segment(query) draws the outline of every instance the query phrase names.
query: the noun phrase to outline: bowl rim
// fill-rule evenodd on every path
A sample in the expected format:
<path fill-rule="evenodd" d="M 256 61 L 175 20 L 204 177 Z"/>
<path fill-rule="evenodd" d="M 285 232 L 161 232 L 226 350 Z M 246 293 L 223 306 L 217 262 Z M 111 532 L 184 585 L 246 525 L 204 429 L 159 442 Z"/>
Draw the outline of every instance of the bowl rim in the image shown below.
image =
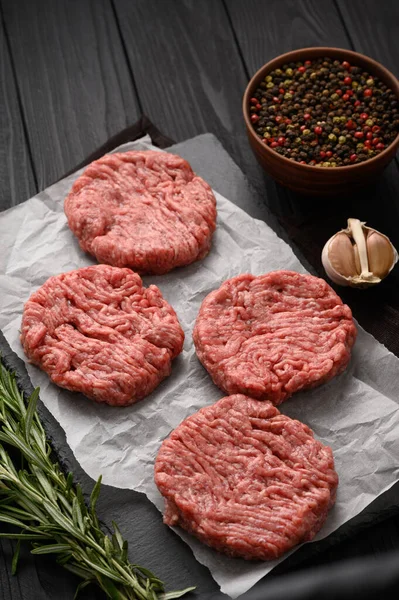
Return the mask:
<path fill-rule="evenodd" d="M 249 107 L 249 98 L 253 92 L 252 88 L 256 79 L 277 67 L 277 64 L 289 62 L 292 56 L 302 52 L 305 59 L 308 54 L 314 55 L 316 50 L 322 56 L 323 54 L 330 55 L 337 51 L 339 54 L 344 53 L 348 58 L 352 58 L 356 65 L 356 59 L 360 59 L 367 62 L 371 67 L 382 71 L 387 80 L 391 82 L 390 86 L 399 101 L 399 81 L 393 73 L 380 63 L 364 54 L 343 48 L 336 47 L 316 46 L 314 47 L 299 48 L 277 56 L 270 60 L 257 70 L 248 83 L 243 96 L 242 107 L 244 118 L 248 133 L 258 146 L 259 150 L 278 160 L 280 159 L 288 165 L 297 169 L 314 170 L 324 170 L 329 172 L 344 173 L 349 171 L 353 173 L 356 169 L 359 170 L 372 163 L 380 162 L 384 162 L 384 158 L 391 153 L 395 146 L 399 146 L 399 132 L 396 137 L 381 153 L 362 162 L 357 164 L 341 166 L 335 168 L 304 164 L 299 163 L 279 154 L 261 142 L 254 130 L 250 120 Z"/>

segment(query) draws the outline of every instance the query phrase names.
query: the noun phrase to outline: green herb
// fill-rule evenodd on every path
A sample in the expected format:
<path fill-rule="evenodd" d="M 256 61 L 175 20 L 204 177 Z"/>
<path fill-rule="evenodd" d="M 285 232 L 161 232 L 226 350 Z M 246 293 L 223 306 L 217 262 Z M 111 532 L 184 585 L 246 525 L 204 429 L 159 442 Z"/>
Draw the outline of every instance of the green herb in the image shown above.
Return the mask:
<path fill-rule="evenodd" d="M 0 533 L 0 537 L 4 537 L 19 540 L 12 563 L 12 573 L 16 572 L 21 540 L 32 542 L 32 554 L 55 554 L 59 563 L 83 580 L 78 587 L 76 594 L 90 583 L 96 583 L 112 600 L 169 600 L 180 597 L 195 588 L 165 593 L 163 583 L 148 570 L 130 563 L 128 559 L 128 542 L 124 540 L 116 524 L 111 538 L 102 531 L 95 509 L 101 486 L 101 476 L 91 494 L 89 507 L 86 506 L 80 486 L 74 486 L 72 473 L 65 476 L 60 466 L 52 460 L 52 452 L 36 409 L 39 392 L 37 388 L 26 402 L 19 390 L 14 375 L 5 369 L 0 362 L 0 521 L 19 528 L 20 533 Z"/>

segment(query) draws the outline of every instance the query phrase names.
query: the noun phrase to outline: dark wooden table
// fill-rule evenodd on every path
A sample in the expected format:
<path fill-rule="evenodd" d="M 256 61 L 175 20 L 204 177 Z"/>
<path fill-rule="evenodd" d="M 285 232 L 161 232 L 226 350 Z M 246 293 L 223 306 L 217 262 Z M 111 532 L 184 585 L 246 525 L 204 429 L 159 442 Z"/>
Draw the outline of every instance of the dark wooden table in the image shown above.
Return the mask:
<path fill-rule="evenodd" d="M 394 73 L 399 75 L 399 47 L 398 43 L 399 1 L 370 0 L 0 0 L 0 210 L 22 202 L 58 179 L 113 135 L 146 114 L 163 133 L 178 142 L 204 132 L 213 132 L 263 196 L 272 211 L 284 220 L 309 208 L 299 206 L 294 195 L 281 188 L 261 172 L 248 146 L 241 113 L 241 99 L 248 79 L 259 67 L 274 56 L 296 48 L 310 46 L 337 46 L 362 52 L 380 61 Z M 10 576 L 13 543 L 0 541 L 0 600 L 71 599 L 77 582 L 49 559 L 35 558 L 24 549 L 18 578 Z M 330 550 L 316 560 L 321 564 L 339 558 L 377 554 L 399 547 L 399 519 L 391 518 Z M 384 175 L 383 190 L 394 203 L 399 196 L 398 164 L 394 161 Z M 396 210 L 386 233 L 398 237 L 398 215 Z M 101 598 L 101 594 L 90 591 L 81 594 L 81 598 Z"/>

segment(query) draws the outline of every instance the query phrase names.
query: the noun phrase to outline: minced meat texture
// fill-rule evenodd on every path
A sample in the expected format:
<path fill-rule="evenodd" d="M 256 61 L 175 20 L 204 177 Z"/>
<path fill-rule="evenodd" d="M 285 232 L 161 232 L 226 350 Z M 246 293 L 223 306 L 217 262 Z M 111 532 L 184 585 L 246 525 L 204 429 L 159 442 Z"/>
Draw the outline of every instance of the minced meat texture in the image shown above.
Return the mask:
<path fill-rule="evenodd" d="M 140 273 L 163 274 L 176 267 L 187 265 L 204 257 L 210 250 L 212 235 L 216 226 L 216 201 L 210 186 L 193 172 L 188 162 L 177 156 L 167 153 L 152 151 L 129 151 L 131 152 L 109 154 L 90 164 L 75 182 L 65 202 L 64 208 L 70 228 L 77 237 L 83 250 L 95 256 L 99 262 L 121 267 L 129 267 Z"/>
<path fill-rule="evenodd" d="M 160 291 L 156 286 L 143 287 L 140 276 L 130 270 L 103 265 L 98 265 L 65 273 L 50 278 L 26 302 L 22 319 L 21 340 L 26 354 L 30 360 L 48 374 L 54 383 L 69 390 L 79 392 L 96 401 L 119 406 L 129 405 L 146 396 L 171 372 L 172 359 L 182 351 L 184 334 L 173 308 L 164 300 Z"/>
<path fill-rule="evenodd" d="M 356 328 L 353 321 L 351 311 L 323 279 L 290 271 L 276 271 L 260 276 L 245 274 L 228 280 L 217 290 L 209 294 L 202 303 L 193 333 L 197 355 L 217 386 L 227 393 L 244 393 L 259 399 L 269 400 L 278 405 L 299 390 L 315 387 L 327 381 L 344 370 L 350 359 L 350 351 L 356 339 Z"/>
<path fill-rule="evenodd" d="M 162 444 L 155 463 L 155 482 L 165 499 L 164 523 L 172 526 L 179 525 L 197 537 L 204 543 L 230 556 L 266 560 L 277 558 L 297 544 L 312 539 L 322 526 L 335 500 L 338 477 L 335 471 L 332 450 L 313 438 L 312 430 L 304 424 L 281 414 L 269 401 L 261 402 L 239 394 L 226 397 L 194 414 L 181 423 Z"/>

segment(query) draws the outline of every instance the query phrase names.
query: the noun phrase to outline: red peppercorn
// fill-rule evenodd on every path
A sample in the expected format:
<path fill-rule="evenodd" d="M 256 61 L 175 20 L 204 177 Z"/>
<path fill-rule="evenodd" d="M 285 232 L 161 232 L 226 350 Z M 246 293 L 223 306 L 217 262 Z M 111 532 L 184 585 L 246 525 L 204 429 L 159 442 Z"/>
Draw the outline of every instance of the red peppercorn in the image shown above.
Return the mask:
<path fill-rule="evenodd" d="M 356 100 L 354 104 L 355 107 L 359 106 L 361 103 L 359 100 Z"/>
<path fill-rule="evenodd" d="M 322 133 L 322 127 L 318 126 L 317 125 L 314 129 L 314 133 L 317 135 L 323 134 Z"/>
<path fill-rule="evenodd" d="M 369 139 L 368 139 L 364 142 L 364 146 L 368 148 L 371 148 L 372 144 L 371 140 Z"/>
<path fill-rule="evenodd" d="M 287 118 L 285 122 L 286 124 L 290 124 L 292 122 L 291 119 Z"/>
<path fill-rule="evenodd" d="M 279 137 L 277 141 L 280 145 L 284 144 L 285 142 L 285 137 Z"/>
<path fill-rule="evenodd" d="M 268 139 L 266 138 L 262 138 L 261 141 L 265 144 L 269 143 L 268 142 Z"/>
<path fill-rule="evenodd" d="M 341 89 L 338 89 L 334 92 L 338 95 L 341 96 L 343 93 Z"/>
<path fill-rule="evenodd" d="M 376 149 L 379 150 L 383 150 L 385 147 L 386 146 L 382 143 L 378 143 L 380 144 L 377 144 Z"/>
<path fill-rule="evenodd" d="M 350 97 L 346 92 L 342 97 L 342 98 L 344 101 L 348 101 Z"/>
<path fill-rule="evenodd" d="M 256 123 L 259 119 L 260 117 L 256 114 L 252 114 L 250 118 L 252 122 L 252 123 Z"/>
<path fill-rule="evenodd" d="M 314 164 L 315 166 L 316 162 L 315 160 L 311 160 L 309 164 L 313 166 Z"/>
<path fill-rule="evenodd" d="M 277 115 L 275 118 L 276 123 L 280 123 L 283 119 L 284 118 L 280 115 Z"/>
<path fill-rule="evenodd" d="M 354 94 L 353 90 L 350 89 L 346 91 L 346 94 L 350 95 L 348 96 L 353 96 L 353 92 Z"/>
<path fill-rule="evenodd" d="M 361 113 L 360 116 L 361 119 L 366 120 L 368 118 L 368 114 L 366 113 Z"/>
<path fill-rule="evenodd" d="M 283 88 L 279 88 L 279 93 L 281 94 L 285 94 L 285 89 Z"/>
<path fill-rule="evenodd" d="M 262 107 L 261 104 L 257 104 L 256 107 L 257 110 L 261 110 Z"/>
<path fill-rule="evenodd" d="M 373 139 L 372 142 L 373 146 L 377 146 L 380 142 L 381 141 L 380 138 L 377 137 Z"/>
<path fill-rule="evenodd" d="M 350 67 L 350 66 L 349 62 L 345 61 L 343 61 L 342 64 L 343 68 L 348 70 Z"/>
<path fill-rule="evenodd" d="M 353 121 L 354 120 L 349 119 L 346 123 L 345 128 L 347 129 L 351 129 L 355 128 L 356 125 L 355 124 Z"/>
<path fill-rule="evenodd" d="M 366 88 L 363 93 L 365 97 L 371 97 L 373 93 L 372 89 L 368 88 Z"/>
<path fill-rule="evenodd" d="M 372 132 L 377 133 L 380 131 L 380 127 L 376 125 L 375 124 L 372 128 Z"/>
<path fill-rule="evenodd" d="M 250 99 L 250 103 L 255 105 L 258 104 L 258 99 L 257 99 L 253 97 Z"/>
<path fill-rule="evenodd" d="M 330 158 L 332 155 L 333 154 L 332 151 L 327 151 L 326 153 L 326 157 Z"/>
<path fill-rule="evenodd" d="M 304 131 L 306 129 L 306 125 L 302 125 L 300 128 L 301 131 Z"/>
<path fill-rule="evenodd" d="M 307 60 L 304 62 L 304 66 L 307 67 L 311 66 L 312 62 L 313 61 Z"/>
<path fill-rule="evenodd" d="M 364 135 L 365 134 L 361 131 L 357 131 L 354 133 L 354 137 L 358 139 L 362 139 Z"/>
<path fill-rule="evenodd" d="M 345 77 L 343 81 L 344 84 L 347 85 L 351 85 L 352 81 L 353 80 L 349 77 Z"/>
<path fill-rule="evenodd" d="M 301 66 L 299 67 L 298 68 L 298 72 L 303 73 L 306 71 L 306 67 L 305 66 Z"/>
<path fill-rule="evenodd" d="M 307 120 L 308 120 L 312 117 L 311 116 L 309 113 L 305 113 L 304 115 L 304 119 Z"/>
<path fill-rule="evenodd" d="M 273 102 L 275 103 L 279 103 L 281 102 L 279 98 L 277 97 L 273 97 Z"/>
<path fill-rule="evenodd" d="M 319 155 L 320 155 L 321 158 L 325 158 L 326 156 L 326 152 L 324 151 L 320 151 Z"/>
<path fill-rule="evenodd" d="M 271 148 L 275 148 L 279 146 L 278 142 L 274 141 L 270 144 Z"/>
<path fill-rule="evenodd" d="M 352 154 L 350 157 L 351 162 L 352 162 L 356 161 L 357 157 L 357 155 L 356 154 Z"/>
<path fill-rule="evenodd" d="M 370 140 L 373 138 L 373 133 L 370 131 L 368 131 L 366 135 L 366 137 L 369 141 Z"/>
<path fill-rule="evenodd" d="M 306 164 L 306 163 L 303 159 L 302 162 L 301 160 L 299 164 Z"/>

